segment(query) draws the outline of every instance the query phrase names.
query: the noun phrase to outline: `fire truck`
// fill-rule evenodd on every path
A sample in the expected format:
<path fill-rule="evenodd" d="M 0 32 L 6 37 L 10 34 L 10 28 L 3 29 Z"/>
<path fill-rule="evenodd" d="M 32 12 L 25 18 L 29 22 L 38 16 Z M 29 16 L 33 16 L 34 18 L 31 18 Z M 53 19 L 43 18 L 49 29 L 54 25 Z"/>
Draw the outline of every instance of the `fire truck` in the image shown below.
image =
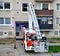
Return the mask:
<path fill-rule="evenodd" d="M 27 30 L 25 27 L 21 27 L 21 31 L 23 39 L 22 43 L 24 47 L 24 50 L 27 51 L 41 52 L 48 52 L 48 42 L 46 37 L 45 36 L 41 34 L 38 23 L 35 13 L 33 4 L 31 3 L 29 3 L 28 6 L 29 10 L 28 10 L 30 14 L 28 15 L 29 17 L 29 28 Z"/>

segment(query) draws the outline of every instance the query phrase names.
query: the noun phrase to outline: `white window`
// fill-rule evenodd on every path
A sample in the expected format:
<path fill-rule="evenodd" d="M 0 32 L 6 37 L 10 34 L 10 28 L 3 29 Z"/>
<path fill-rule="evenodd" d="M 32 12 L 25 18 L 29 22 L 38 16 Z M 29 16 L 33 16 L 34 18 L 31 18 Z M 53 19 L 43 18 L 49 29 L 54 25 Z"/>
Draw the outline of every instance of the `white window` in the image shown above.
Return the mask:
<path fill-rule="evenodd" d="M 60 36 L 60 32 L 59 30 L 59 34 Z"/>
<path fill-rule="evenodd" d="M 53 17 L 48 17 L 48 24 L 53 24 Z"/>
<path fill-rule="evenodd" d="M 4 18 L 2 16 L 0 19 L 0 24 L 4 24 Z"/>
<path fill-rule="evenodd" d="M 60 35 L 60 31 L 55 31 L 55 35 Z"/>
<path fill-rule="evenodd" d="M 42 9 L 44 10 L 48 10 L 48 4 L 43 4 Z"/>
<path fill-rule="evenodd" d="M 47 17 L 42 17 L 41 22 L 41 24 L 46 24 L 47 20 Z"/>
<path fill-rule="evenodd" d="M 11 18 L 7 17 L 8 18 L 0 17 L 0 25 L 10 25 L 11 23 Z"/>
<path fill-rule="evenodd" d="M 58 31 L 53 32 L 56 34 L 54 35 L 58 35 Z"/>
<path fill-rule="evenodd" d="M 37 5 L 37 9 L 42 10 L 46 10 L 50 9 L 50 3 L 38 3 Z"/>
<path fill-rule="evenodd" d="M 60 24 L 60 18 L 56 18 L 56 24 Z"/>
<path fill-rule="evenodd" d="M 56 5 L 56 9 L 59 10 L 60 10 L 60 3 L 57 3 Z"/>
<path fill-rule="evenodd" d="M 5 24 L 11 24 L 10 18 L 5 18 Z"/>
<path fill-rule="evenodd" d="M 42 3 L 38 3 L 37 5 L 37 9 L 42 10 Z"/>
<path fill-rule="evenodd" d="M 0 2 L 0 9 L 3 9 L 3 2 Z"/>
<path fill-rule="evenodd" d="M 10 2 L 0 2 L 0 10 L 11 9 L 11 7 Z"/>

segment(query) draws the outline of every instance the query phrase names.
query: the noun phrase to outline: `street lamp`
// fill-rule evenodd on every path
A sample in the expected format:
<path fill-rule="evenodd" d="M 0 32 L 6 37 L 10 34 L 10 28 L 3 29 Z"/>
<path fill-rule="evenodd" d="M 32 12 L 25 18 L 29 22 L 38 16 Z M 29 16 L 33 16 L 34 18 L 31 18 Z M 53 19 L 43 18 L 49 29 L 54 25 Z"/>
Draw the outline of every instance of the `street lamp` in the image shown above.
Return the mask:
<path fill-rule="evenodd" d="M 14 49 L 16 49 L 16 34 L 14 32 Z M 12 25 L 13 31 L 15 28 L 15 22 L 13 22 Z"/>

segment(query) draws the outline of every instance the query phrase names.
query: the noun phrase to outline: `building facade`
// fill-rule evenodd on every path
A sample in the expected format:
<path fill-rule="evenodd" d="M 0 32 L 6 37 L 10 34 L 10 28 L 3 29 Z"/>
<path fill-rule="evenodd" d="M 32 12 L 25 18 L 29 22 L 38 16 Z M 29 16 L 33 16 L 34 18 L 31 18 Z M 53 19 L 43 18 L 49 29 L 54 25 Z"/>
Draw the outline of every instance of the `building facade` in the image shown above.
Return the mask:
<path fill-rule="evenodd" d="M 0 0 L 0 37 L 2 38 L 9 37 L 20 36 L 20 30 L 22 25 L 26 27 L 27 29 L 28 27 L 29 14 L 28 7 L 28 3 L 31 3 L 31 1 L 34 5 L 34 7 L 37 18 L 39 25 L 40 28 L 42 33 L 43 33 L 48 37 L 60 37 L 60 0 Z"/>

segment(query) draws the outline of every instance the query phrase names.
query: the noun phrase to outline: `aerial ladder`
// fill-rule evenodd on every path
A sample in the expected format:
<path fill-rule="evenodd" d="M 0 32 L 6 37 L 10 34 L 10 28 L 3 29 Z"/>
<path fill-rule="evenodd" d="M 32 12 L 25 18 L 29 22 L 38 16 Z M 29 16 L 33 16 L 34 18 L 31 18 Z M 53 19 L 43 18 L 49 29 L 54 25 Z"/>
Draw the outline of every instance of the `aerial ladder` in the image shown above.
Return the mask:
<path fill-rule="evenodd" d="M 34 10 L 34 7 L 32 3 L 29 3 L 29 12 L 31 17 L 31 16 L 32 22 L 33 23 L 34 29 L 36 33 L 37 41 L 34 41 L 34 50 L 35 52 L 48 52 L 48 43 L 47 40 L 46 41 L 43 41 L 44 36 L 42 36 L 42 35 L 39 28 L 38 21 L 37 21 L 37 17 L 36 17 L 35 10 Z M 40 42 L 39 45 L 38 45 L 38 42 Z M 38 46 L 38 47 L 37 46 Z"/>
<path fill-rule="evenodd" d="M 33 25 L 34 25 L 34 29 L 36 32 L 37 37 L 38 39 L 42 39 L 42 38 L 39 27 L 38 23 L 35 12 L 34 8 L 32 3 L 29 3 L 29 9 L 32 21 Z"/>
<path fill-rule="evenodd" d="M 29 51 L 33 50 L 35 52 L 48 52 L 48 43 L 46 38 L 45 40 L 44 36 L 43 38 L 41 32 L 40 31 L 37 19 L 35 12 L 34 7 L 32 3 L 29 3 L 28 5 L 29 17 L 29 29 L 27 30 L 28 29 L 24 29 L 24 35 L 23 33 L 24 39 L 24 47 L 25 51 Z M 22 29 L 23 31 L 23 28 Z"/>

